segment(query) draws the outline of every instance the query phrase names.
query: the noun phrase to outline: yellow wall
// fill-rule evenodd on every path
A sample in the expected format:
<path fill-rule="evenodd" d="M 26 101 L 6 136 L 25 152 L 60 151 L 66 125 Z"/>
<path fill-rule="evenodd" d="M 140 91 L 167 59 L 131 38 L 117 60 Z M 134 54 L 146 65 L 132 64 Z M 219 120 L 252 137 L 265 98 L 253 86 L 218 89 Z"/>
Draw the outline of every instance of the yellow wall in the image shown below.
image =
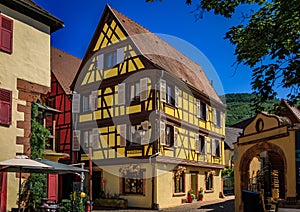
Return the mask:
<path fill-rule="evenodd" d="M 17 153 L 23 153 L 23 146 L 19 145 L 16 145 L 16 136 L 23 136 L 23 130 L 17 129 L 17 120 L 21 121 L 24 120 L 23 113 L 17 112 L 17 104 L 25 105 L 25 101 L 18 100 L 17 82 L 17 78 L 45 86 L 50 87 L 50 30 L 48 26 L 43 25 L 36 21 L 23 15 L 13 11 L 6 7 L 3 7 L 0 3 L 0 10 L 3 15 L 5 15 L 13 20 L 13 51 L 11 55 L 4 52 L 0 51 L 0 87 L 12 91 L 12 124 L 8 127 L 0 126 L 0 134 L 5 136 L 0 136 L 0 161 L 1 161 L 15 157 Z M 7 208 L 16 207 L 16 199 L 18 191 L 18 180 L 13 172 L 8 175 L 8 193 Z"/>
<path fill-rule="evenodd" d="M 178 196 L 174 196 L 174 175 L 173 170 L 175 169 L 175 165 L 165 164 L 152 164 L 155 168 L 154 174 L 155 178 L 155 192 L 154 199 L 155 203 L 159 204 L 159 208 L 163 208 L 175 206 L 182 204 L 182 199 L 187 199 L 187 195 L 188 191 L 191 187 L 191 175 L 190 171 L 199 171 L 197 167 L 191 168 L 187 167 L 185 178 L 185 191 L 182 195 Z M 153 167 L 149 164 L 139 164 L 142 169 L 146 169 L 145 178 L 145 195 L 122 195 L 120 196 L 128 200 L 128 204 L 130 207 L 134 207 L 151 208 L 152 204 L 152 169 Z M 118 165 L 116 166 L 105 166 L 101 167 L 103 170 L 103 178 L 105 181 L 105 185 L 104 189 L 106 193 L 108 192 L 113 194 L 116 193 L 120 193 L 120 178 L 119 169 L 129 166 L 125 165 L 120 166 Z M 215 170 L 214 181 L 214 191 L 204 194 L 205 201 L 207 200 L 219 198 L 219 192 L 222 191 L 221 184 L 221 173 L 219 170 Z M 207 169 L 201 168 L 198 177 L 198 191 L 201 187 L 205 189 L 205 171 L 211 171 L 211 169 Z"/>

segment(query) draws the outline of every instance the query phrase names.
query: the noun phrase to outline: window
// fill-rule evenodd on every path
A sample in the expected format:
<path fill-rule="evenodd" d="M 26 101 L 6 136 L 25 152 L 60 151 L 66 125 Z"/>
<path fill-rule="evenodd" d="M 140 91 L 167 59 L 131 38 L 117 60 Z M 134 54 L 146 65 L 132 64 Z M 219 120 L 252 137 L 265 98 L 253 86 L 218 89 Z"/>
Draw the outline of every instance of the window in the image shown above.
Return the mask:
<path fill-rule="evenodd" d="M 98 128 L 94 128 L 91 130 L 87 130 L 82 132 L 83 134 L 83 145 L 82 145 L 84 149 L 86 149 L 90 147 L 92 147 L 94 149 L 98 149 L 99 147 L 99 135 Z"/>
<path fill-rule="evenodd" d="M 132 126 L 131 125 L 130 132 L 130 140 L 128 145 L 141 145 L 148 144 L 149 142 L 149 126 L 148 121 L 145 121 L 138 125 Z"/>
<path fill-rule="evenodd" d="M 165 131 L 166 139 L 166 145 L 171 147 L 172 146 L 174 145 L 174 130 L 173 126 L 167 125 L 166 128 L 166 133 Z"/>
<path fill-rule="evenodd" d="M 143 176 L 145 170 L 141 169 L 139 165 L 129 165 L 131 166 L 121 169 L 122 181 L 122 193 L 125 194 L 139 194 L 143 195 L 144 193 L 144 186 L 145 188 Z"/>
<path fill-rule="evenodd" d="M 8 53 L 12 53 L 12 49 L 13 45 L 12 46 L 13 40 L 13 20 L 6 17 L 2 15 L 0 15 L 0 50 L 4 51 Z"/>
<path fill-rule="evenodd" d="M 114 52 L 108 53 L 104 55 L 104 68 L 107 69 L 111 68 L 117 64 L 117 53 L 115 50 Z"/>
<path fill-rule="evenodd" d="M 89 147 L 89 136 L 90 132 L 88 131 L 83 131 L 83 146 L 85 149 Z"/>
<path fill-rule="evenodd" d="M 56 108 L 55 101 L 55 97 L 48 97 L 46 100 L 46 105 L 52 108 Z"/>
<path fill-rule="evenodd" d="M 200 145 L 200 154 L 201 154 L 205 155 L 206 153 L 205 147 L 206 149 L 205 144 L 205 137 L 200 135 L 199 137 Z"/>
<path fill-rule="evenodd" d="M 206 190 L 213 190 L 213 176 L 214 176 L 213 172 L 205 172 L 205 182 Z"/>
<path fill-rule="evenodd" d="M 185 171 L 183 169 L 185 168 L 178 168 L 178 170 L 174 171 L 174 192 L 177 193 L 184 193 L 185 191 Z"/>
<path fill-rule="evenodd" d="M 207 118 L 207 105 L 205 103 L 201 102 L 200 105 L 200 118 L 206 120 Z"/>
<path fill-rule="evenodd" d="M 140 99 L 140 82 L 138 81 L 139 82 L 134 82 L 128 85 L 128 93 L 127 98 L 128 98 L 127 100 L 130 104 L 130 102 L 139 101 Z"/>
<path fill-rule="evenodd" d="M 80 130 L 73 130 L 73 140 L 72 147 L 73 151 L 79 151 L 80 149 Z"/>
<path fill-rule="evenodd" d="M 120 63 L 122 63 L 124 60 L 124 48 L 122 47 L 123 48 L 119 48 L 116 50 L 115 51 L 100 55 L 97 56 L 97 69 L 100 70 L 104 68 L 105 69 L 109 69 Z"/>
<path fill-rule="evenodd" d="M 171 105 L 175 106 L 175 100 L 174 95 L 175 97 L 174 91 L 174 87 L 169 85 L 167 87 L 167 95 L 166 102 Z"/>
<path fill-rule="evenodd" d="M 82 108 L 83 112 L 89 111 L 89 99 L 87 95 L 83 95 L 85 96 L 82 96 L 82 100 L 83 108 L 82 106 L 83 110 Z"/>
<path fill-rule="evenodd" d="M 93 111 L 97 109 L 98 107 L 98 91 L 92 91 L 91 94 L 87 94 L 82 96 L 82 109 L 83 107 L 82 111 L 84 112 L 89 111 Z"/>
<path fill-rule="evenodd" d="M 221 157 L 221 145 L 220 140 L 216 139 L 212 141 L 212 155 L 216 157 Z"/>
<path fill-rule="evenodd" d="M 12 91 L 7 90 L 5 89 L 1 89 L 0 87 L 0 123 L 1 125 L 5 125 L 7 126 L 11 124 L 12 120 Z"/>
<path fill-rule="evenodd" d="M 218 110 L 214 108 L 213 110 L 214 114 L 214 124 L 219 127 L 223 126 L 222 125 L 222 122 L 221 111 Z"/>

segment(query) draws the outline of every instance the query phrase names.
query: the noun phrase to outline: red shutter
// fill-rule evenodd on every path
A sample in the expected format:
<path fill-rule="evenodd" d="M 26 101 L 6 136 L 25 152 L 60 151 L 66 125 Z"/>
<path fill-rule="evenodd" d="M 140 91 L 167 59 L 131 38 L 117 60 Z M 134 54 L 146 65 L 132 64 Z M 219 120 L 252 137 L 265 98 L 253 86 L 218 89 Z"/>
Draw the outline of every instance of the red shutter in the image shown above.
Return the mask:
<path fill-rule="evenodd" d="M 12 47 L 13 29 L 13 20 L 1 15 L 0 16 L 0 49 L 9 53 L 12 53 Z"/>
<path fill-rule="evenodd" d="M 8 90 L 2 89 L 0 87 L 0 124 L 3 125 L 10 125 L 12 120 L 12 114 L 11 116 L 12 106 L 12 92 Z"/>
<path fill-rule="evenodd" d="M 56 201 L 58 200 L 57 196 L 58 188 L 58 182 L 57 177 L 59 177 L 55 174 L 49 174 L 48 177 L 48 199 L 51 200 Z"/>

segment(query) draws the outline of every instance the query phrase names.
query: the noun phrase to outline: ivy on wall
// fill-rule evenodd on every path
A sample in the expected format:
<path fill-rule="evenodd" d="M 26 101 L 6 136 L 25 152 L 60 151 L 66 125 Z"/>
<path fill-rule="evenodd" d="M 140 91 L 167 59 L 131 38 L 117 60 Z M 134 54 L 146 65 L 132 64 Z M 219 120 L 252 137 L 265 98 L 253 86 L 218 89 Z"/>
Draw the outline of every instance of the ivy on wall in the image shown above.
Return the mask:
<path fill-rule="evenodd" d="M 31 173 L 28 179 L 22 183 L 22 187 L 21 196 L 22 207 L 31 207 L 35 208 L 41 203 L 41 199 L 47 197 L 46 191 L 47 179 L 45 174 L 41 174 Z M 37 105 L 32 104 L 31 111 L 31 132 L 30 141 L 31 155 L 31 159 L 44 158 L 46 142 L 51 133 L 41 124 L 37 120 L 39 117 L 39 113 Z"/>

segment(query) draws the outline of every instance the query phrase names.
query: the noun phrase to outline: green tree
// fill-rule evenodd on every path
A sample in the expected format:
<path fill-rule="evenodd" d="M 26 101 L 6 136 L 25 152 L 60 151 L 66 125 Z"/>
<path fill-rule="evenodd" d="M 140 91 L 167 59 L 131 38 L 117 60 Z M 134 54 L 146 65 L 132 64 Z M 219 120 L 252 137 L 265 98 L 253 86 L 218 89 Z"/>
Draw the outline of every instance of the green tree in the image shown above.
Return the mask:
<path fill-rule="evenodd" d="M 250 67 L 252 71 L 252 87 L 255 97 L 254 105 L 257 111 L 263 110 L 263 103 L 270 99 L 274 99 L 277 95 L 276 88 L 280 86 L 288 90 L 286 98 L 293 104 L 299 100 L 300 96 L 300 91 L 299 89 L 300 81 L 300 7 L 299 0 L 196 0 L 200 2 L 197 8 L 198 17 L 202 17 L 204 11 L 212 11 L 217 15 L 221 15 L 229 19 L 235 12 L 237 7 L 241 5 L 252 5 L 248 12 L 243 17 L 241 24 L 231 27 L 228 31 L 225 36 L 235 47 L 236 62 Z M 186 4 L 191 4 L 193 0 L 186 0 Z M 151 2 L 154 0 L 147 0 L 146 1 Z"/>

